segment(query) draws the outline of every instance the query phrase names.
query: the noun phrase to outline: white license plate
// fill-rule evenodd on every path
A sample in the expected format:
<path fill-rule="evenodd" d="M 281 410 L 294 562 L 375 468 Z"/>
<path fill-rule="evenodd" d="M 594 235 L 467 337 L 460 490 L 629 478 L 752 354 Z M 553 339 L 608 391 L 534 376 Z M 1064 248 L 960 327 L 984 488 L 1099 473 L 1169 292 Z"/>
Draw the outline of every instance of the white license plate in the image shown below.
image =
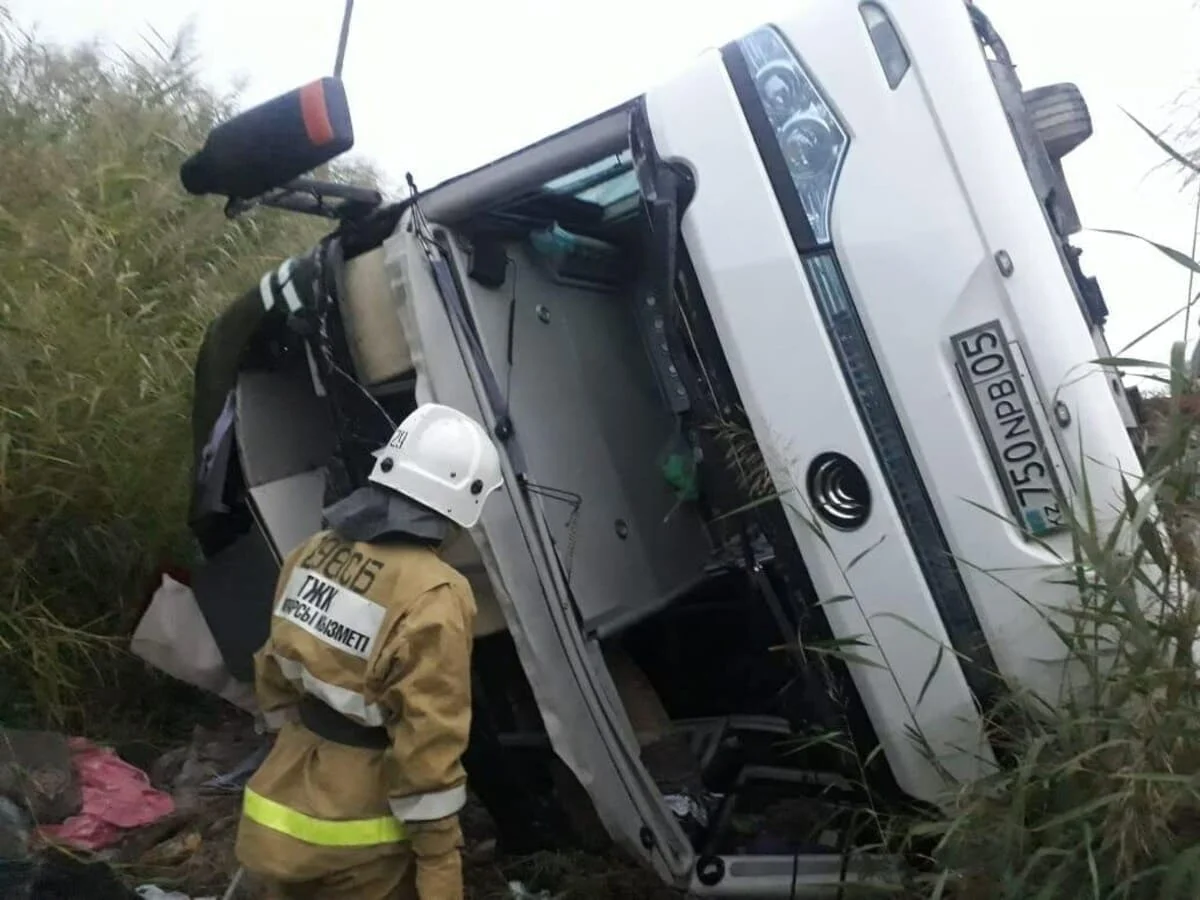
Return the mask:
<path fill-rule="evenodd" d="M 958 368 L 990 455 L 1013 512 L 1025 530 L 1035 536 L 1046 535 L 1063 528 L 1062 495 L 1055 469 L 1026 388 L 1025 377 L 1014 361 L 1013 349 L 999 321 L 993 321 L 950 337 Z"/>

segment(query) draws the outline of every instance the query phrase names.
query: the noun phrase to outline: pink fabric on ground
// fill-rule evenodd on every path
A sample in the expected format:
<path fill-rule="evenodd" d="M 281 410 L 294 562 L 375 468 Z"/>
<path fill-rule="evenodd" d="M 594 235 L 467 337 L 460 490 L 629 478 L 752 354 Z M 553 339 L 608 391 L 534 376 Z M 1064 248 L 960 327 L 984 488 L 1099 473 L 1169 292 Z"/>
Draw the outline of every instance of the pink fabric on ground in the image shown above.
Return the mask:
<path fill-rule="evenodd" d="M 154 789 L 145 773 L 123 761 L 111 750 L 97 746 L 83 738 L 70 738 L 73 766 L 80 780 L 83 804 L 81 812 L 59 825 L 41 826 L 39 833 L 52 840 L 83 850 L 96 851 L 113 845 L 123 836 L 123 832 L 151 824 L 173 813 L 176 807 L 171 796 Z"/>

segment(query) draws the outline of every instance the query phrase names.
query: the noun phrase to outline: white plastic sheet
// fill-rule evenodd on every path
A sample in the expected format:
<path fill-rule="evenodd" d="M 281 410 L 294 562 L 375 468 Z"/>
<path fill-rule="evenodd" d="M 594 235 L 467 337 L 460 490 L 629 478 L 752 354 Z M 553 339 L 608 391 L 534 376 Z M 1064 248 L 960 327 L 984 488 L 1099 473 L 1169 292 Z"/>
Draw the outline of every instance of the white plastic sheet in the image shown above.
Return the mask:
<path fill-rule="evenodd" d="M 226 667 L 213 636 L 190 588 L 165 574 L 132 637 L 130 650 L 149 664 L 180 680 L 217 695 L 248 712 L 255 713 L 257 709 L 252 687 L 234 679 Z"/>
<path fill-rule="evenodd" d="M 135 889 L 135 893 L 144 900 L 191 900 L 190 895 L 175 891 L 166 891 L 154 885 L 142 885 Z M 205 897 L 203 898 L 196 898 L 196 900 L 217 900 L 217 897 Z"/>

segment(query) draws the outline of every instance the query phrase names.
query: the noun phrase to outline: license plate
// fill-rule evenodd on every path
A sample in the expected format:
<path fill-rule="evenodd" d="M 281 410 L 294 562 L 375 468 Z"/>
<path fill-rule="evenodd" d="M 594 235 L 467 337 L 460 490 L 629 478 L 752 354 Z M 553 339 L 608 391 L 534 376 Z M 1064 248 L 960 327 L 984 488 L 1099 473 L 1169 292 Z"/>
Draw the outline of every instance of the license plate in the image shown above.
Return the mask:
<path fill-rule="evenodd" d="M 1014 356 L 1015 341 L 1010 343 L 999 321 L 993 321 L 952 336 L 951 341 L 959 371 L 989 453 L 1014 515 L 1029 534 L 1041 537 L 1063 528 L 1062 494 L 1054 465 L 1027 390 L 1025 373 L 1017 366 Z"/>

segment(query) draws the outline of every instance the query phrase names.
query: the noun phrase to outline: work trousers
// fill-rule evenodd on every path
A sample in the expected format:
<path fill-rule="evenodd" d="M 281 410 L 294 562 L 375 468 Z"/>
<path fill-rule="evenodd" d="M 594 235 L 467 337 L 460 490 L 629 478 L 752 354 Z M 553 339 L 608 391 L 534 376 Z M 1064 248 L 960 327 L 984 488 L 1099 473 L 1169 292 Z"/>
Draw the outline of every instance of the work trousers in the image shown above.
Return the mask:
<path fill-rule="evenodd" d="M 300 882 L 267 882 L 267 899 L 272 900 L 464 900 L 460 853 L 455 851 L 424 858 L 418 871 L 415 856 L 411 853 L 383 857 L 375 861 L 324 876 L 314 881 Z"/>

